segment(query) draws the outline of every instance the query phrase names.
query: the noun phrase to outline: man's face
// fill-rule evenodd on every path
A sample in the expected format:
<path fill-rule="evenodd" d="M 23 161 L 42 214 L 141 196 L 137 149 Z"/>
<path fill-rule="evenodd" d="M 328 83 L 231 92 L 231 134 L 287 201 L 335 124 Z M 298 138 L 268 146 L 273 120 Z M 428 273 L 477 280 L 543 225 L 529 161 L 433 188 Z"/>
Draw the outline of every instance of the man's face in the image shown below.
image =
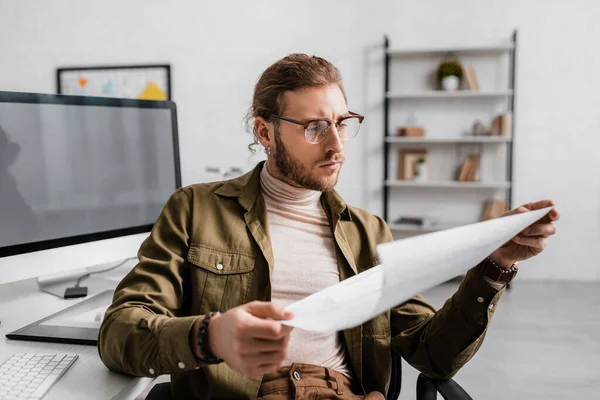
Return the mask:
<path fill-rule="evenodd" d="M 303 127 L 286 121 L 277 121 L 278 128 L 275 132 L 275 144 L 269 166 L 271 171 L 278 177 L 291 184 L 313 190 L 325 191 L 333 189 L 337 182 L 340 170 L 344 160 L 344 149 L 345 143 L 340 137 L 334 125 L 331 126 L 329 131 L 323 140 L 315 145 L 306 141 Z M 285 93 L 283 97 L 284 111 L 280 114 L 284 117 L 300 121 L 312 119 L 325 118 L 335 121 L 349 114 L 345 100 L 341 90 L 336 84 L 312 87 Z"/>

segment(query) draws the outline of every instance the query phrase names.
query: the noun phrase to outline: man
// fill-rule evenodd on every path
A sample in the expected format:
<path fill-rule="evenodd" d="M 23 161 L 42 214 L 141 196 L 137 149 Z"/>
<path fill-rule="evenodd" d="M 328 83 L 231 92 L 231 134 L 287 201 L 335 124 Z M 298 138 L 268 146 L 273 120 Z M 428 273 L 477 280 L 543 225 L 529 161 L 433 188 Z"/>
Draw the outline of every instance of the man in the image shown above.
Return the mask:
<path fill-rule="evenodd" d="M 276 321 L 293 318 L 282 309 L 288 304 L 379 264 L 375 245 L 393 239 L 384 221 L 364 211 L 347 205 L 333 189 L 343 162 L 346 141 L 357 134 L 363 117 L 349 111 L 337 68 L 322 58 L 293 53 L 269 67 L 257 82 L 250 114 L 256 143 L 264 147 L 268 160 L 238 179 L 181 188 L 170 198 L 148 239 L 140 246 L 139 263 L 120 284 L 100 330 L 99 350 L 104 363 L 111 369 L 138 376 L 171 375 L 172 398 L 198 399 L 219 398 L 363 398 L 384 398 L 390 382 L 391 351 L 395 351 L 417 369 L 435 378 L 451 378 L 475 353 L 482 342 L 505 283 L 516 271 L 515 263 L 538 254 L 545 248 L 548 236 L 554 234 L 559 213 L 555 209 L 471 269 L 452 298 L 437 312 L 420 295 L 358 327 L 327 336 L 289 328 Z M 507 215 L 554 205 L 549 200 L 521 206 Z"/>

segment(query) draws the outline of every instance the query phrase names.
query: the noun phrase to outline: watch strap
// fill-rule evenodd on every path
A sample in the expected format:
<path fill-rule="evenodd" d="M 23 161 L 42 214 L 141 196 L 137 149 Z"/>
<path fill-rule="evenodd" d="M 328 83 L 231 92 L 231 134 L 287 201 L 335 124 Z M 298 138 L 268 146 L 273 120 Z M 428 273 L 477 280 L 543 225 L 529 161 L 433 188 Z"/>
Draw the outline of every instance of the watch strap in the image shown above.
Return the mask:
<path fill-rule="evenodd" d="M 509 283 L 513 280 L 516 275 L 518 271 L 518 263 L 514 263 L 510 268 L 504 268 L 496 264 L 491 258 L 488 257 L 478 265 L 477 270 L 481 276 L 486 278 L 494 282 L 503 283 Z"/>

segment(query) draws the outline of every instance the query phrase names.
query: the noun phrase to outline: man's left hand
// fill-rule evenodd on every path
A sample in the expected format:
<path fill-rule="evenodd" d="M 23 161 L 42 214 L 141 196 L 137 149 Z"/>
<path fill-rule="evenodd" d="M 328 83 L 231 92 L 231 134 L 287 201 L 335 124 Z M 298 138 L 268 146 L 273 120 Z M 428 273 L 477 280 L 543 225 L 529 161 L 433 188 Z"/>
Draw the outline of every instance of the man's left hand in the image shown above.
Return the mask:
<path fill-rule="evenodd" d="M 556 227 L 554 223 L 560 218 L 560 213 L 556 208 L 552 208 L 549 213 L 533 224 L 527 227 L 516 236 L 492 253 L 490 257 L 495 263 L 502 267 L 509 268 L 516 262 L 526 260 L 539 254 L 546 248 L 548 237 L 556 233 Z M 542 200 L 535 202 L 526 204 L 503 214 L 503 217 L 554 206 L 554 202 L 550 200 Z"/>

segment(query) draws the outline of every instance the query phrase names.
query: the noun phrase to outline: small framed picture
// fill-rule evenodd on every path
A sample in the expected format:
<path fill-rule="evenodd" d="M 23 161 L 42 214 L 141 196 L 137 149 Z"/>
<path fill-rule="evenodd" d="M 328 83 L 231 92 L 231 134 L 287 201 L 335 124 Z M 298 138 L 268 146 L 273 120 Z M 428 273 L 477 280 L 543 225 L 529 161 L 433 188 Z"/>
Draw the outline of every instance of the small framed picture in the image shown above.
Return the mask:
<path fill-rule="evenodd" d="M 57 93 L 72 95 L 140 99 L 147 100 L 171 100 L 171 76 L 170 65 L 133 65 L 129 66 L 98 66 L 57 68 Z"/>
<path fill-rule="evenodd" d="M 404 180 L 427 181 L 428 177 L 427 154 L 427 150 L 423 149 L 416 150 L 412 149 L 410 150 L 400 150 L 399 153 L 398 180 Z"/>

